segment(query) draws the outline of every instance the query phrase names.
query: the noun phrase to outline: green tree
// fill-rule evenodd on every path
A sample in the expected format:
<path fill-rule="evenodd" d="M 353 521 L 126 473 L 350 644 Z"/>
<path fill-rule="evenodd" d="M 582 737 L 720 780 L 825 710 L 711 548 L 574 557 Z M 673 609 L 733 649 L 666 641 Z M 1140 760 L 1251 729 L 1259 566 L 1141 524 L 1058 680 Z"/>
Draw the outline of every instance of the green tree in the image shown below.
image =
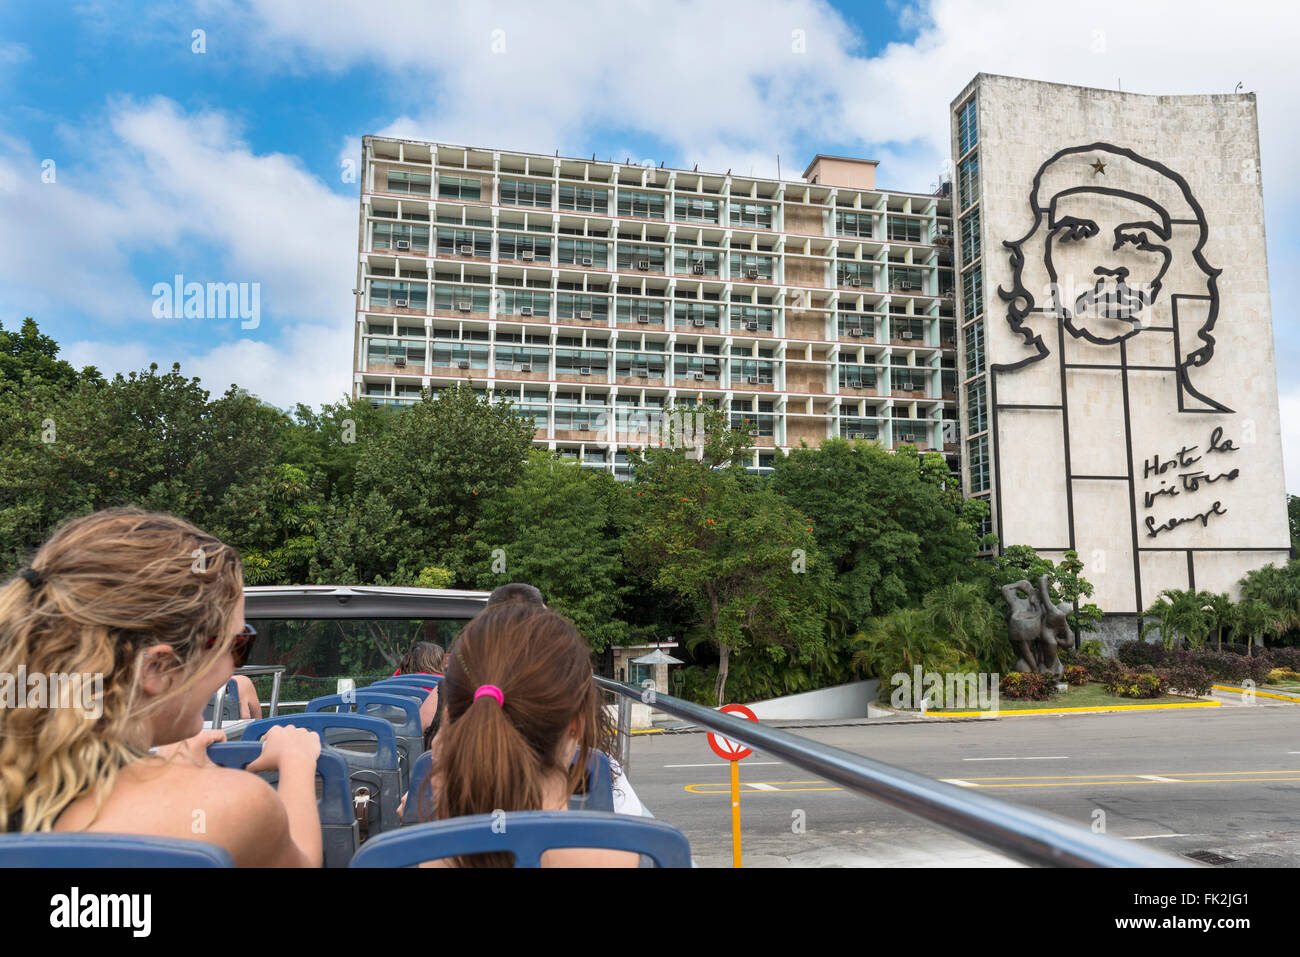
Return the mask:
<path fill-rule="evenodd" d="M 466 579 L 485 591 L 514 580 L 529 583 L 540 589 L 548 605 L 570 619 L 597 652 L 626 639 L 628 627 L 621 614 L 622 599 L 626 591 L 620 542 L 608 534 L 612 518 L 608 507 L 621 491 L 611 475 L 559 460 L 552 452 L 533 451 L 518 482 L 485 503 L 482 518 L 476 527 Z"/>
<path fill-rule="evenodd" d="M 735 452 L 744 447 L 744 438 L 729 429 L 721 412 L 704 411 L 704 438 L 700 459 L 690 458 L 679 448 L 652 449 L 636 467 L 633 491 L 636 501 L 626 548 L 627 561 L 652 585 L 678 596 L 689 609 L 696 631 L 687 635 L 688 645 L 706 641 L 720 655 L 714 700 L 724 704 L 731 655 L 766 654 L 778 660 L 793 650 L 809 656 L 823 640 L 823 622 L 828 571 L 806 519 L 763 483 L 746 475 Z"/>
<path fill-rule="evenodd" d="M 1292 555 L 1300 554 L 1300 496 L 1287 495 L 1287 507 Z"/>
<path fill-rule="evenodd" d="M 937 588 L 924 597 L 922 607 L 927 623 L 936 634 L 948 637 L 955 647 L 968 654 L 990 671 L 1001 671 L 1010 659 L 1010 648 L 998 627 L 998 615 L 987 599 L 984 589 L 977 583 L 956 581 Z"/>
<path fill-rule="evenodd" d="M 54 339 L 41 333 L 35 320 L 27 316 L 18 332 L 7 332 L 0 322 L 0 384 L 8 383 L 17 386 L 34 378 L 64 389 L 73 387 L 81 376 L 67 361 L 58 358 L 60 347 Z M 99 379 L 98 371 L 89 366 L 85 371 L 86 378 Z"/>
<path fill-rule="evenodd" d="M 1081 599 L 1093 596 L 1094 587 L 1083 575 L 1084 565 L 1074 550 L 1067 550 L 1059 565 L 1042 557 L 1029 546 L 1011 545 L 987 565 L 989 601 L 1002 613 L 1005 609 L 1000 593 L 1002 586 L 1023 580 L 1035 585 L 1044 573 L 1049 576 L 1049 594 L 1054 602 L 1074 604 L 1078 611 L 1067 617 L 1076 635 L 1093 630 L 1103 617 L 1103 611 L 1093 603 L 1080 603 Z"/>
<path fill-rule="evenodd" d="M 1243 598 L 1260 600 L 1274 610 L 1272 633 L 1277 637 L 1300 628 L 1300 559 L 1294 559 L 1280 567 L 1270 564 L 1250 572 L 1242 579 L 1240 585 Z"/>
<path fill-rule="evenodd" d="M 1214 626 L 1214 612 L 1208 593 L 1190 590 L 1166 589 L 1159 594 L 1157 601 L 1144 611 L 1141 633 L 1144 638 L 1152 631 L 1158 630 L 1165 649 L 1171 649 L 1180 640 L 1193 650 L 1204 643 Z"/>

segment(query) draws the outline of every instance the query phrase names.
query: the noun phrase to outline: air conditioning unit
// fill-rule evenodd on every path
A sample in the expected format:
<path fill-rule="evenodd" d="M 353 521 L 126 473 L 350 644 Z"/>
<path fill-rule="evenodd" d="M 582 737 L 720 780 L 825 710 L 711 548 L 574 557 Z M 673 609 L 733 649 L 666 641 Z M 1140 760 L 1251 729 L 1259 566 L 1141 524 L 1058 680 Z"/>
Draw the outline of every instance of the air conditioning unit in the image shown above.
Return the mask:
<path fill-rule="evenodd" d="M 409 250 L 411 245 L 409 241 L 405 240 L 397 240 L 395 243 L 395 248 L 398 250 Z"/>
<path fill-rule="evenodd" d="M 702 318 L 697 318 L 692 320 L 692 325 L 696 327 L 704 327 L 706 324 L 706 320 Z"/>
<path fill-rule="evenodd" d="M 860 328 L 851 327 L 847 330 L 849 337 L 863 337 L 863 330 Z"/>
<path fill-rule="evenodd" d="M 849 279 L 848 285 L 852 287 L 861 287 L 862 283 L 860 279 Z"/>
<path fill-rule="evenodd" d="M 748 375 L 744 378 L 747 384 L 757 384 L 759 380 L 756 375 Z"/>
<path fill-rule="evenodd" d="M 910 281 L 900 281 L 895 284 L 895 288 L 899 290 L 908 290 L 912 289 L 913 285 Z"/>
<path fill-rule="evenodd" d="M 520 306 L 518 310 L 518 314 L 522 316 L 533 316 L 533 307 L 529 306 Z"/>
<path fill-rule="evenodd" d="M 578 319 L 588 320 L 592 319 L 592 310 L 580 310 L 578 313 Z"/>
<path fill-rule="evenodd" d="M 906 340 L 911 340 L 917 338 L 910 330 L 906 330 L 901 333 L 901 339 Z"/>
<path fill-rule="evenodd" d="M 748 436 L 753 437 L 759 437 L 759 429 L 749 429 L 748 432 Z"/>
<path fill-rule="evenodd" d="M 860 380 L 846 380 L 846 387 L 857 388 L 862 388 L 862 384 Z"/>
<path fill-rule="evenodd" d="M 590 424 L 585 422 L 578 425 L 578 430 L 586 432 L 590 430 Z"/>
<path fill-rule="evenodd" d="M 398 356 L 393 359 L 393 364 L 398 367 L 405 367 L 407 363 L 407 358 L 404 356 Z"/>
<path fill-rule="evenodd" d="M 644 271 L 649 270 L 650 266 L 650 260 L 638 260 L 635 265 L 638 270 Z"/>
<path fill-rule="evenodd" d="M 759 327 L 757 322 L 746 322 L 745 328 L 750 331 L 757 331 Z"/>
<path fill-rule="evenodd" d="M 750 269 L 746 271 L 746 278 L 753 280 L 759 279 L 759 273 L 757 269 Z"/>
<path fill-rule="evenodd" d="M 578 371 L 580 375 L 588 375 L 588 376 L 592 374 L 592 369 L 589 367 L 580 367 Z"/>
<path fill-rule="evenodd" d="M 469 369 L 469 360 L 457 360 L 457 369 Z"/>
<path fill-rule="evenodd" d="M 474 246 L 471 244 L 461 244 L 458 249 L 462 255 L 473 255 L 474 251 Z"/>
<path fill-rule="evenodd" d="M 456 302 L 456 310 L 464 312 L 468 312 L 472 311 L 472 301 L 468 300 L 460 300 Z"/>
<path fill-rule="evenodd" d="M 636 322 L 643 324 L 648 324 L 650 321 L 650 316 L 647 314 L 639 314 L 636 318 Z"/>
<path fill-rule="evenodd" d="M 589 267 L 593 265 L 593 257 L 583 257 L 581 260 L 581 265 Z"/>
<path fill-rule="evenodd" d="M 649 369 L 639 369 L 635 371 L 637 377 L 649 377 Z"/>
<path fill-rule="evenodd" d="M 703 381 L 705 377 L 703 372 L 699 371 L 691 372 L 692 379 L 698 381 Z"/>
<path fill-rule="evenodd" d="M 865 438 L 865 434 L 861 432 L 851 432 L 848 436 L 852 439 L 861 439 Z"/>
<path fill-rule="evenodd" d="M 692 273 L 696 275 L 703 275 L 705 271 L 704 264 L 693 264 L 691 268 L 692 268 Z"/>
<path fill-rule="evenodd" d="M 533 250 L 521 250 L 519 256 L 521 260 L 531 261 L 535 259 Z"/>
<path fill-rule="evenodd" d="M 399 308 L 408 308 L 408 299 L 394 299 L 392 303 L 394 307 Z"/>
<path fill-rule="evenodd" d="M 532 364 L 520 364 L 517 371 L 527 373 L 532 373 Z"/>

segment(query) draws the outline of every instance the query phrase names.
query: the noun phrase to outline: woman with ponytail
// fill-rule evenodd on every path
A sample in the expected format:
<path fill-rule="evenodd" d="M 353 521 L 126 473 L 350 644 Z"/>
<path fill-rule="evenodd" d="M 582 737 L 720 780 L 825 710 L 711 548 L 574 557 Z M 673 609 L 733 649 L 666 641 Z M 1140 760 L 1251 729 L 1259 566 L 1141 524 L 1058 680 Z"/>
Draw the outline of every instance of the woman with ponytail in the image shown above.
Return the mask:
<path fill-rule="evenodd" d="M 433 810 L 436 819 L 504 811 L 565 810 L 594 750 L 610 751 L 611 729 L 595 683 L 588 648 L 578 630 L 565 618 L 534 603 L 511 602 L 490 606 L 463 628 L 447 658 L 445 676 L 440 691 L 445 715 L 434 743 Z M 625 852 L 583 849 L 557 849 L 543 854 L 543 866 L 638 866 L 639 856 Z M 459 866 L 510 866 L 508 854 L 483 854 L 437 863 Z"/>
<path fill-rule="evenodd" d="M 79 831 L 130 833 L 206 840 L 226 848 L 239 866 L 321 866 L 321 836 L 315 797 L 315 763 L 320 747 L 317 735 L 301 728 L 272 728 L 251 771 L 279 770 L 279 793 L 254 774 L 217 767 L 206 759 L 205 747 L 225 735 L 202 730 L 204 704 L 246 658 L 255 634 L 245 623 L 239 552 L 178 518 L 131 509 L 113 509 L 71 520 L 61 527 L 17 576 L 0 587 L 0 832 Z M 15 678 L 51 688 L 38 702 Z"/>

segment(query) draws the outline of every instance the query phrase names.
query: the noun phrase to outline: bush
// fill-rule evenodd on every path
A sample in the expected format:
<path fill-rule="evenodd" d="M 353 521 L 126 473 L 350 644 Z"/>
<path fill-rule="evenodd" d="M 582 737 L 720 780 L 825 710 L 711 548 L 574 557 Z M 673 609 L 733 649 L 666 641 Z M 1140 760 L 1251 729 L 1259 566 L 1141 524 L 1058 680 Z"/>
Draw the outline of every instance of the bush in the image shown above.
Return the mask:
<path fill-rule="evenodd" d="M 1160 697 L 1167 689 L 1165 681 L 1158 673 L 1147 673 L 1129 672 L 1108 683 L 1105 690 L 1110 694 L 1122 697 L 1143 699 Z"/>
<path fill-rule="evenodd" d="M 1055 696 L 1056 692 L 1055 686 L 1056 680 L 1055 676 L 1034 673 L 1010 672 L 1002 678 L 1000 684 L 1000 694 L 1011 699 L 1028 700 L 1047 700 Z"/>
<path fill-rule="evenodd" d="M 1140 640 L 1132 640 L 1118 644 L 1116 651 L 1116 657 L 1125 665 L 1132 668 L 1142 665 L 1156 665 L 1165 662 L 1168 653 L 1161 644 L 1148 642 Z"/>
<path fill-rule="evenodd" d="M 1077 686 L 1087 684 L 1090 679 L 1088 669 L 1080 665 L 1070 665 L 1065 668 L 1062 679 L 1072 686 Z"/>
<path fill-rule="evenodd" d="M 1281 668 L 1275 668 L 1268 673 L 1267 680 L 1267 684 L 1277 684 L 1296 681 L 1300 677 L 1293 669 L 1283 667 Z"/>
<path fill-rule="evenodd" d="M 1082 657 L 1101 658 L 1105 657 L 1103 643 L 1098 640 L 1090 640 L 1082 643 L 1079 653 Z"/>
<path fill-rule="evenodd" d="M 1160 670 L 1160 674 L 1170 691 L 1196 697 L 1201 697 L 1210 694 L 1214 680 L 1205 668 L 1190 664 L 1177 664 Z"/>
<path fill-rule="evenodd" d="M 1251 675 L 1251 660 L 1231 652 L 1221 652 L 1203 649 L 1196 652 L 1187 654 L 1183 660 L 1184 664 L 1198 666 L 1204 668 L 1214 680 L 1222 682 L 1238 683 Z"/>
<path fill-rule="evenodd" d="M 1267 657 L 1275 668 L 1283 668 L 1295 672 L 1300 672 L 1300 648 L 1294 647 L 1276 647 L 1268 650 Z"/>

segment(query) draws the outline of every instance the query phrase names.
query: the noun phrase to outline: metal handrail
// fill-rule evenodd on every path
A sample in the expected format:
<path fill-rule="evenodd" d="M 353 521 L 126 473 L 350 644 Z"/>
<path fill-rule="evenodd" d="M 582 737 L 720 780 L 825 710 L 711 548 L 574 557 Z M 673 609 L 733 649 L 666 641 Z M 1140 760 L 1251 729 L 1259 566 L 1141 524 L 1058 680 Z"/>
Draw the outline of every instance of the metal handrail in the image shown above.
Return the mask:
<path fill-rule="evenodd" d="M 1035 810 L 1011 804 L 784 731 L 744 720 L 654 691 L 651 707 L 708 729 L 857 792 L 914 815 L 1024 863 L 1039 866 L 1106 867 L 1197 867 L 1190 861 L 1104 835 Z M 628 699 L 644 702 L 644 689 L 597 676 L 599 687 Z M 630 736 L 620 707 L 620 752 Z"/>

